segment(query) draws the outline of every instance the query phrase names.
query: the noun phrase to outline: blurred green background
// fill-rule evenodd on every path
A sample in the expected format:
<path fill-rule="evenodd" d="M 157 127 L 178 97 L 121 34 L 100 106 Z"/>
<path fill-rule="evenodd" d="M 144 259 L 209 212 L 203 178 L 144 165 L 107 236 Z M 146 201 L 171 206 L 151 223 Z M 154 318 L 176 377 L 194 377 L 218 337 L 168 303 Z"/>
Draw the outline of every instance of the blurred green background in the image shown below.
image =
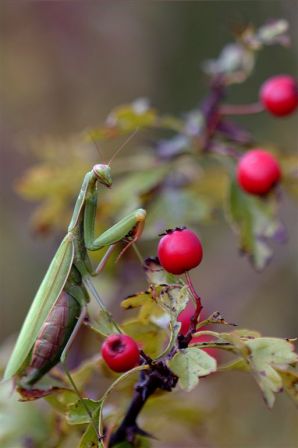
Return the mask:
<path fill-rule="evenodd" d="M 224 44 L 232 40 L 231 30 L 249 22 L 257 26 L 271 18 L 285 18 L 290 22 L 291 48 L 273 47 L 266 48 L 259 59 L 254 73 L 245 84 L 231 87 L 229 102 L 256 102 L 260 84 L 269 76 L 281 73 L 297 74 L 298 10 L 296 1 L 211 1 L 207 2 L 69 1 L 16 2 L 7 0 L 1 2 L 0 31 L 1 70 L 0 75 L 1 116 L 1 221 L 1 315 L 0 338 L 2 342 L 17 332 L 36 290 L 62 235 L 55 235 L 45 239 L 32 234 L 28 221 L 35 205 L 23 201 L 14 191 L 15 182 L 34 161 L 30 146 L 30 138 L 45 135 L 64 137 L 101 123 L 113 107 L 140 97 L 148 97 L 154 106 L 163 112 L 178 114 L 195 106 L 206 95 L 207 81 L 199 68 L 203 61 L 218 54 Z M 274 260 L 263 274 L 255 273 L 247 261 L 238 255 L 236 238 L 224 222 L 216 222 L 200 230 L 206 245 L 204 264 L 198 273 L 193 275 L 195 284 L 211 310 L 220 309 L 229 320 L 271 336 L 292 337 L 297 335 L 297 284 L 298 218 L 296 205 L 284 196 L 281 213 L 288 229 L 289 244 L 276 248 Z M 215 376 L 200 385 L 194 398 L 200 414 L 200 409 L 208 409 L 208 418 L 198 425 L 186 425 L 185 433 L 173 431 L 170 425 L 159 433 L 158 447 L 297 448 L 298 427 L 296 409 L 287 397 L 279 397 L 273 411 L 267 411 L 253 379 L 237 372 Z M 241 120 L 252 130 L 261 144 L 272 143 L 286 152 L 297 152 L 297 116 L 281 120 L 263 114 Z M 156 252 L 153 246 L 149 255 Z"/>

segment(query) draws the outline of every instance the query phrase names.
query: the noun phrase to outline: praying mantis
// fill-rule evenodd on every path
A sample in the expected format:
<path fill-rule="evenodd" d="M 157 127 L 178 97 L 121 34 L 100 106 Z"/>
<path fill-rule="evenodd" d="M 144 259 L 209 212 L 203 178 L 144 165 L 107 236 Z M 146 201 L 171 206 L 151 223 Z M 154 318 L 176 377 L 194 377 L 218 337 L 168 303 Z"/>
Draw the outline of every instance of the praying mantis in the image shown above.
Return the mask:
<path fill-rule="evenodd" d="M 92 276 L 98 274 L 103 267 L 116 244 L 121 241 L 127 242 L 126 248 L 139 238 L 143 230 L 146 213 L 144 209 L 139 209 L 129 214 L 99 236 L 95 238 L 94 231 L 98 196 L 100 184 L 106 187 L 112 186 L 111 169 L 109 165 L 97 164 L 85 176 L 74 209 L 67 233 L 57 251 L 36 294 L 22 327 L 6 368 L 3 379 L 7 380 L 13 377 L 23 387 L 29 389 L 55 365 L 61 360 L 73 388 L 78 392 L 64 363 L 66 355 L 76 333 L 86 314 L 86 306 L 89 300 L 90 293 L 96 298 L 101 308 L 106 310 L 91 280 Z M 93 270 L 87 251 L 96 251 L 105 247 L 109 247 L 97 268 Z"/>

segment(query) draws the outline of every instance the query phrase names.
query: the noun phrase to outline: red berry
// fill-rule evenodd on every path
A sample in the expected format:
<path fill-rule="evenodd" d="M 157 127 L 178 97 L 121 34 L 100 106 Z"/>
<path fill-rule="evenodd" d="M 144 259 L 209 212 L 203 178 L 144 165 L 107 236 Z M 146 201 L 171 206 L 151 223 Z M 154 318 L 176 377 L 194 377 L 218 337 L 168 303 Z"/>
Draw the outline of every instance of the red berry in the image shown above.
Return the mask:
<path fill-rule="evenodd" d="M 136 342 L 130 336 L 122 334 L 115 334 L 108 336 L 106 340 L 102 344 L 101 352 L 102 356 L 106 363 L 113 371 L 118 372 L 125 372 L 131 369 L 139 364 L 140 360 L 139 348 Z"/>
<path fill-rule="evenodd" d="M 272 114 L 276 116 L 284 116 L 290 114 L 296 110 L 298 103 L 298 86 L 296 80 L 292 77 L 288 75 L 278 75 L 280 76 L 275 76 L 267 80 L 262 86 L 260 92 L 260 98 L 262 103 L 266 110 L 268 110 Z"/>
<path fill-rule="evenodd" d="M 242 189 L 248 193 L 255 195 L 265 195 L 277 184 L 281 176 L 281 172 L 279 163 L 272 154 L 261 149 L 253 149 L 243 155 L 238 163 L 237 170 L 237 180 Z"/>
<path fill-rule="evenodd" d="M 178 229 L 168 230 L 166 234 L 160 239 L 158 246 L 158 257 L 161 264 L 164 269 L 172 274 L 179 275 L 199 265 L 202 259 L 203 251 L 200 240 L 194 232 L 185 228 L 176 228 Z"/>

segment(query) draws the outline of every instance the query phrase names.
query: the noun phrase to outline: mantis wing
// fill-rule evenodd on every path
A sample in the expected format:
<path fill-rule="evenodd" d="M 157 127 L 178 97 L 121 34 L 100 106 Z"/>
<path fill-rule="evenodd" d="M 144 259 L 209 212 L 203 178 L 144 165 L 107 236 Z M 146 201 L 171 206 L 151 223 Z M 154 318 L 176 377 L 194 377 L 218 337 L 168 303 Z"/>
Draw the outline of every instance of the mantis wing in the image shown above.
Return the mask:
<path fill-rule="evenodd" d="M 61 293 L 70 272 L 72 266 L 74 255 L 74 246 L 71 234 L 67 234 L 61 243 L 36 294 L 22 327 L 15 346 L 6 368 L 3 379 L 6 380 L 15 375 L 23 365 L 30 351 L 38 336 L 40 329 L 44 322 L 52 307 Z"/>

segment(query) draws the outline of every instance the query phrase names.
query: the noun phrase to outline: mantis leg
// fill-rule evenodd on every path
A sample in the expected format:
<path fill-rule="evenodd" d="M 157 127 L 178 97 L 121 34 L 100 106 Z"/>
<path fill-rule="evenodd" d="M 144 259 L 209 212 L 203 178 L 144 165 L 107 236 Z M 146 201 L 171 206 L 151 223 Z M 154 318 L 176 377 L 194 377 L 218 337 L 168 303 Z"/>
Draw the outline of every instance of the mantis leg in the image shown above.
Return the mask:
<path fill-rule="evenodd" d="M 96 423 L 93 418 L 91 410 L 89 409 L 76 385 L 66 364 L 66 360 L 68 352 L 79 330 L 82 323 L 86 316 L 87 312 L 85 305 L 74 329 L 62 353 L 60 360 L 66 375 L 70 383 L 78 397 L 90 419 L 90 421 L 99 441 L 102 437 L 99 434 L 98 429 Z"/>
<path fill-rule="evenodd" d="M 97 201 L 97 192 L 95 191 L 86 201 L 84 216 L 84 238 L 86 249 L 94 251 L 106 246 L 110 246 L 121 241 L 128 241 L 127 248 L 135 241 L 139 238 L 143 230 L 146 213 L 144 209 L 139 209 L 129 214 L 109 229 L 96 238 L 95 239 L 94 232 L 95 220 Z"/>

